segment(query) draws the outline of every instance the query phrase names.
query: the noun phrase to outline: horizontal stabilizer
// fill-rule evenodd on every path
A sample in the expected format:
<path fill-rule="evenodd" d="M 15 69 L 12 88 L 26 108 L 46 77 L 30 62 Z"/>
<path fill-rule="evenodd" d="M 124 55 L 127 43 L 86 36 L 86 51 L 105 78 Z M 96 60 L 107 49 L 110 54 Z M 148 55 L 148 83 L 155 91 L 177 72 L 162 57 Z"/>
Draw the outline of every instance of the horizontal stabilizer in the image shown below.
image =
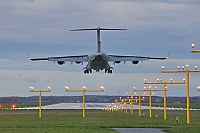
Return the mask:
<path fill-rule="evenodd" d="M 79 31 L 92 30 L 126 30 L 128 29 L 124 29 L 110 28 L 102 28 L 98 27 L 100 28 L 91 28 L 81 29 L 69 30 L 72 31 Z"/>

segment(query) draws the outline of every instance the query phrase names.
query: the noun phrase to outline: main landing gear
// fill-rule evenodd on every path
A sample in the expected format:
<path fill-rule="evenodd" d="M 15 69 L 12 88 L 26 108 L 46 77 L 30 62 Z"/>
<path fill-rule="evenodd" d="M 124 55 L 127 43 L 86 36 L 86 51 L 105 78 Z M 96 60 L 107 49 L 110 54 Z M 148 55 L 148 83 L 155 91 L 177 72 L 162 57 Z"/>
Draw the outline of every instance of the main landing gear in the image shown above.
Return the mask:
<path fill-rule="evenodd" d="M 105 70 L 105 73 L 112 74 L 112 70 L 108 69 L 110 70 Z"/>
<path fill-rule="evenodd" d="M 89 70 L 85 69 L 84 72 L 84 74 L 88 74 L 92 73 L 92 70 Z M 108 69 L 110 70 L 105 70 L 105 73 L 112 74 L 112 70 Z M 96 71 L 99 72 L 99 70 Z"/>
<path fill-rule="evenodd" d="M 88 69 L 84 70 L 84 74 L 87 74 L 92 73 L 92 70 L 86 70 Z"/>

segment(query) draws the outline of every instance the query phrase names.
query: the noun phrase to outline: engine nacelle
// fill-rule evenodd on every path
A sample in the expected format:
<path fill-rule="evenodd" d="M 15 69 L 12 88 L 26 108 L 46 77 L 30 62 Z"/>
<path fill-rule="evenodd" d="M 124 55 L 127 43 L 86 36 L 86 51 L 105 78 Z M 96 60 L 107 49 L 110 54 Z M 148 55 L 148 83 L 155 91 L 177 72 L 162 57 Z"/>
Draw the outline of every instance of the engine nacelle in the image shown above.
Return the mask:
<path fill-rule="evenodd" d="M 132 61 L 132 64 L 138 64 L 140 62 L 138 61 Z"/>
<path fill-rule="evenodd" d="M 117 62 L 117 64 L 121 62 L 122 61 L 115 61 L 116 64 Z"/>
<path fill-rule="evenodd" d="M 56 62 L 60 65 L 62 65 L 66 62 L 62 61 L 58 61 Z"/>
<path fill-rule="evenodd" d="M 80 61 L 75 61 L 75 63 L 80 64 L 82 62 Z"/>

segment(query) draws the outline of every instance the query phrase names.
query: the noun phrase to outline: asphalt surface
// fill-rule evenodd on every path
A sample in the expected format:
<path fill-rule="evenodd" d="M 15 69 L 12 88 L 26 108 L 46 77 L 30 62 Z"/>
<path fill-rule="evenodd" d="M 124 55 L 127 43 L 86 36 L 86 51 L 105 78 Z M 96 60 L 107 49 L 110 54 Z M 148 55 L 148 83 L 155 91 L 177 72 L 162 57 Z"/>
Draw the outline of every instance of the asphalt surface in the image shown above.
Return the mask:
<path fill-rule="evenodd" d="M 119 132 L 120 133 L 166 133 L 162 131 L 161 130 L 163 129 L 151 128 L 112 128 L 115 130 Z"/>

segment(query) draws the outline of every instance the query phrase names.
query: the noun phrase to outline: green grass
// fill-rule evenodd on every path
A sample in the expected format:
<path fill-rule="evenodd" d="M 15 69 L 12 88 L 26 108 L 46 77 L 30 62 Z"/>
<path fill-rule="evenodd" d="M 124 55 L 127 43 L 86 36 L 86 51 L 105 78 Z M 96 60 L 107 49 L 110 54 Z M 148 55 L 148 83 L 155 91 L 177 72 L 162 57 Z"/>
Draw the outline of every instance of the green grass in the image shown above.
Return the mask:
<path fill-rule="evenodd" d="M 181 108 L 179 107 L 183 108 L 186 108 L 186 103 L 178 103 L 180 104 L 174 103 L 167 103 L 167 107 Z M 200 104 L 198 103 L 190 103 L 190 108 L 200 109 Z M 164 107 L 163 103 L 152 103 L 152 106 L 158 107 L 161 106 L 159 107 Z M 143 103 L 143 105 L 149 106 L 149 103 Z"/>
<path fill-rule="evenodd" d="M 186 124 L 186 111 L 167 111 L 167 121 L 163 120 L 163 111 L 157 110 L 153 110 L 152 118 L 149 118 L 149 113 L 148 115 L 149 110 L 142 110 L 146 115 L 146 117 L 138 117 L 138 110 L 134 110 L 134 115 L 130 114 L 130 112 L 126 113 L 116 112 L 108 112 L 100 110 L 86 110 L 86 117 L 82 119 L 82 110 L 43 110 L 42 118 L 38 118 L 38 110 L 0 110 L 0 132 L 4 132 L 8 133 L 13 132 L 21 133 L 32 132 L 36 133 L 39 132 L 44 132 L 48 133 L 61 132 L 59 133 L 65 132 L 69 133 L 71 132 L 76 133 L 89 132 L 94 133 L 92 132 L 99 133 L 116 133 L 116 131 L 109 128 L 117 128 L 121 127 L 129 128 L 138 127 L 143 128 L 161 128 L 165 131 L 171 133 L 192 133 L 190 132 L 200 133 L 199 126 L 200 128 L 200 111 L 191 111 L 191 124 Z M 178 125 L 175 120 L 177 116 L 180 117 L 180 122 Z M 159 115 L 158 119 L 154 118 L 157 113 Z"/>
<path fill-rule="evenodd" d="M 13 104 L 17 105 L 15 106 L 18 107 L 22 107 L 20 108 L 29 107 L 34 107 L 38 106 L 38 103 L 0 103 L 2 108 L 8 108 L 6 109 L 11 108 L 12 108 Z M 50 105 L 54 103 L 52 103 L 41 103 L 44 105 Z"/>

